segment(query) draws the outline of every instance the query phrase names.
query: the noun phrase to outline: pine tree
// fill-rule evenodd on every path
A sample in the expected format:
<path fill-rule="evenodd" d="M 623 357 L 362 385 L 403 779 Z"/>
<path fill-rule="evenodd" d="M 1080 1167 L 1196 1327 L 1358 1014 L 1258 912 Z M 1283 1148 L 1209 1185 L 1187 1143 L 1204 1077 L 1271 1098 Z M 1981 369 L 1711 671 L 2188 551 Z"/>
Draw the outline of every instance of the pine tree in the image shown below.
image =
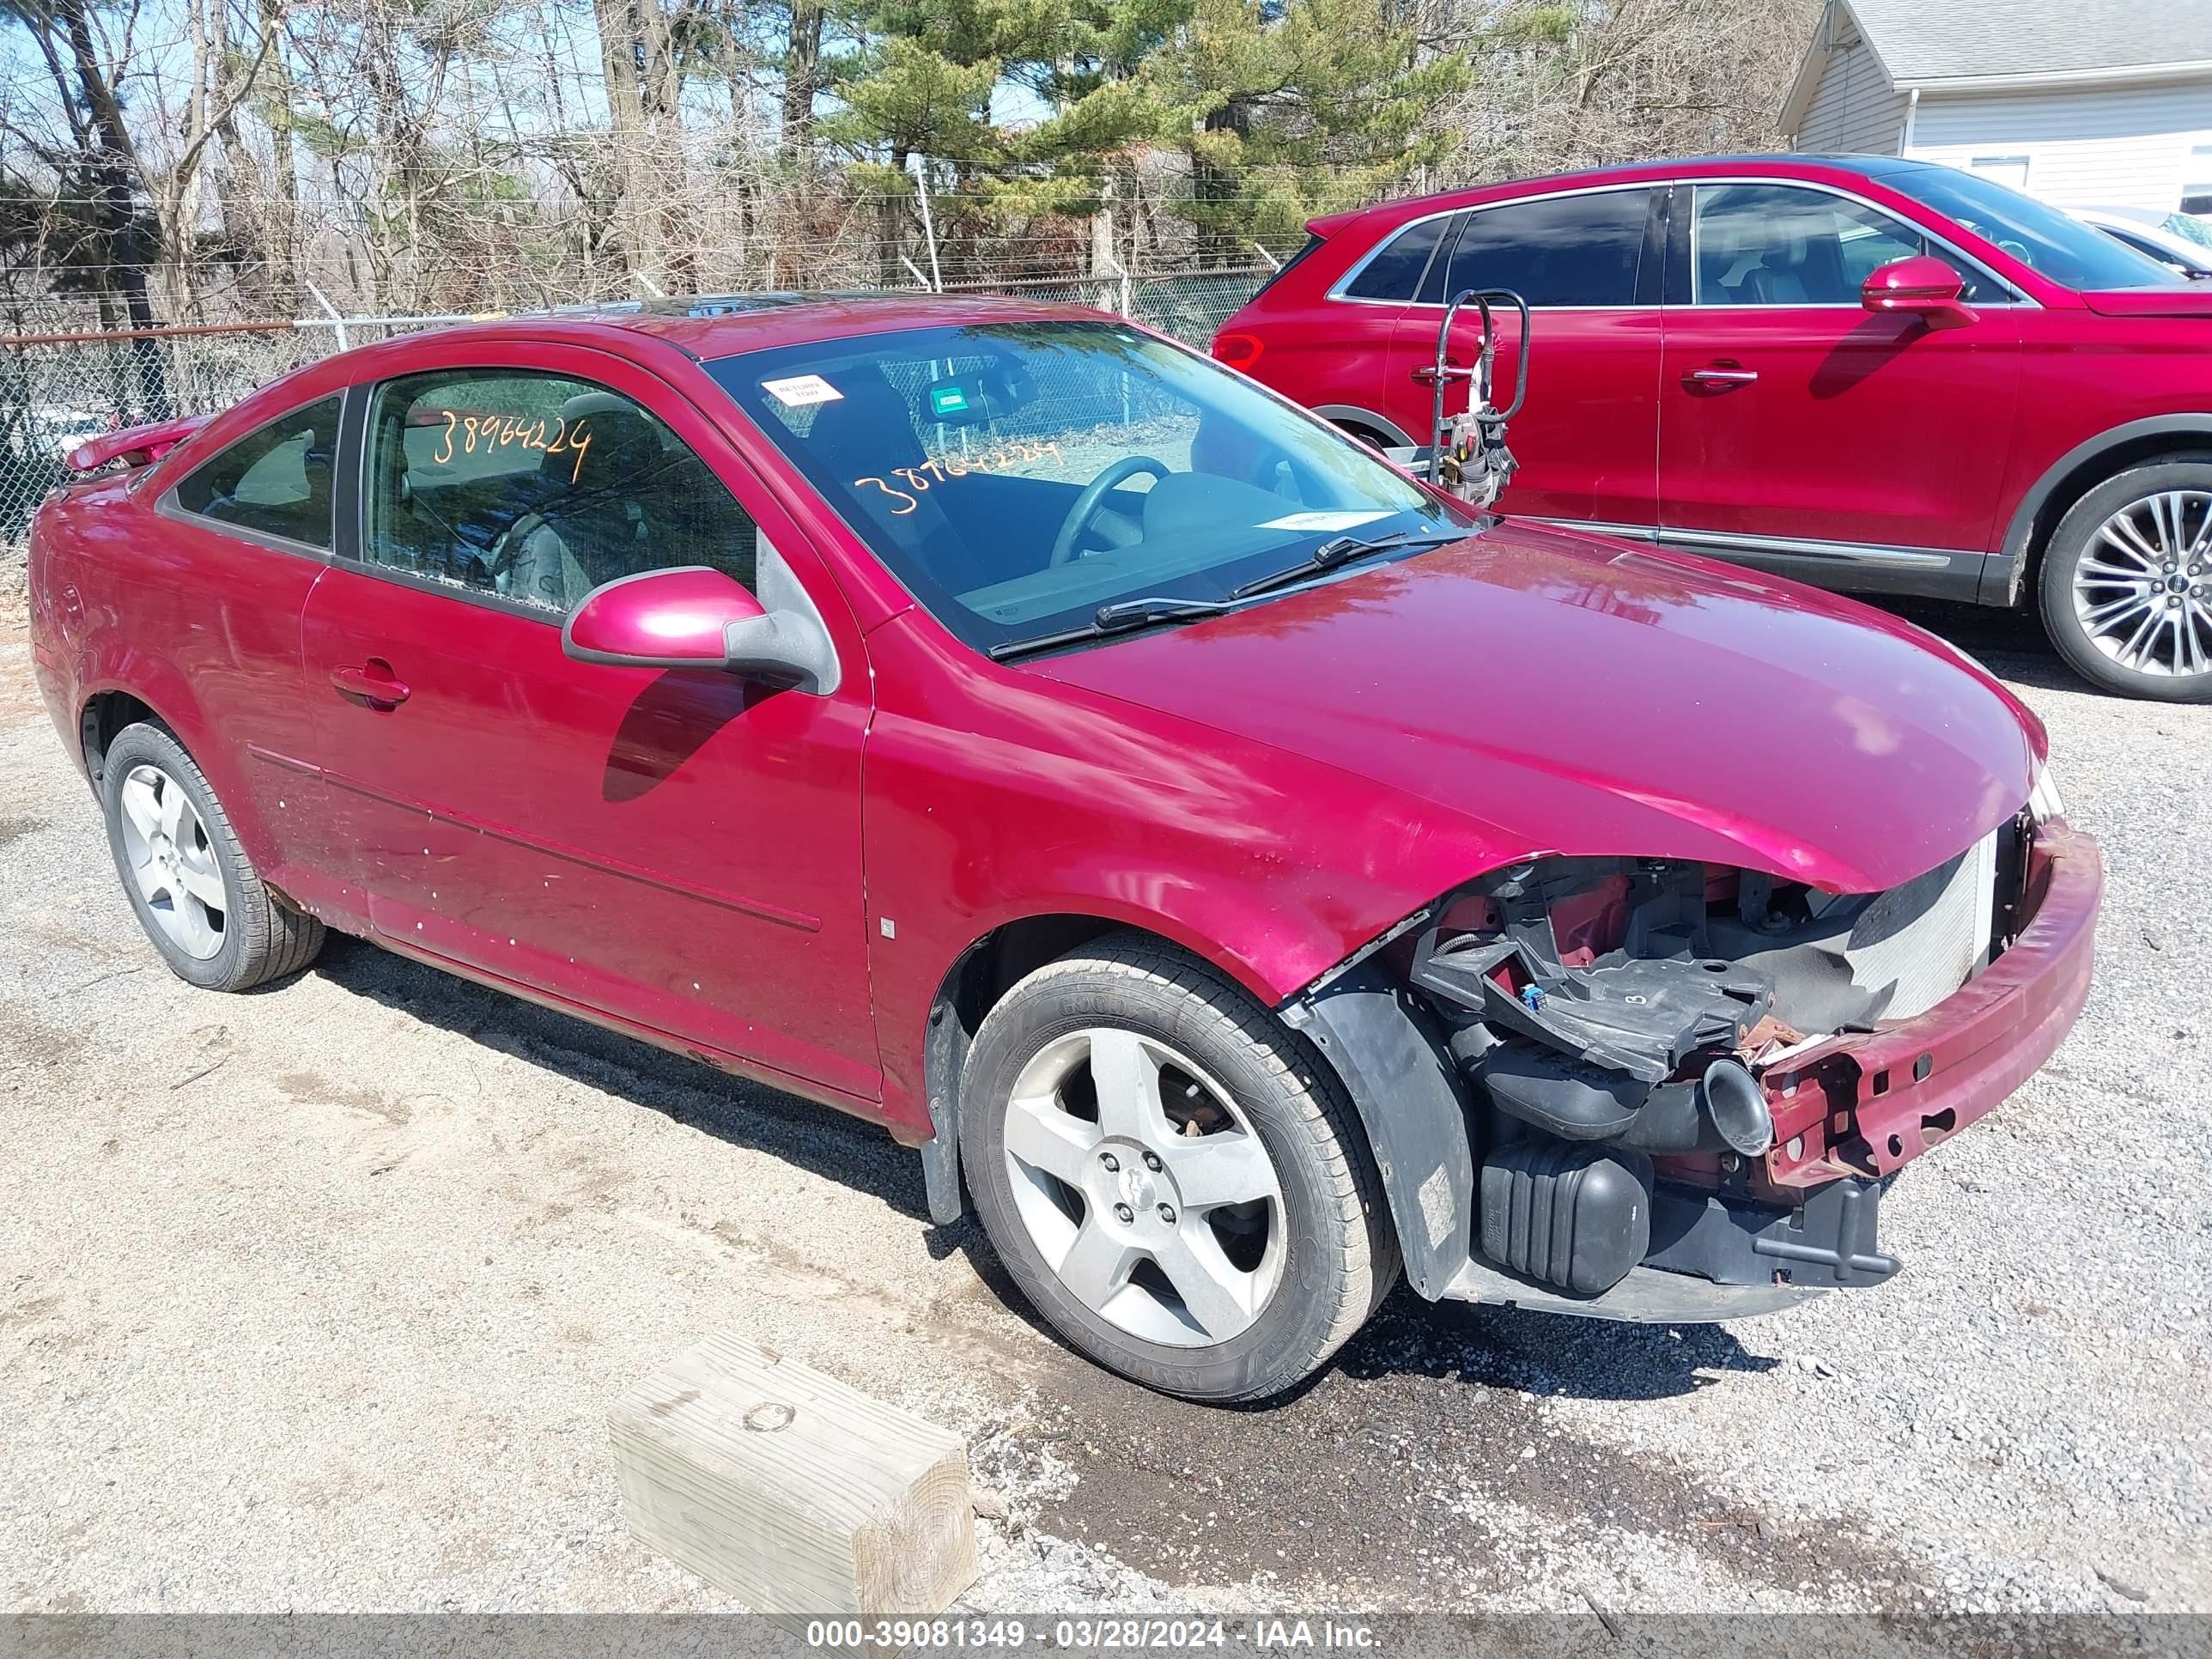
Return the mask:
<path fill-rule="evenodd" d="M 1370 202 L 1442 149 L 1431 120 L 1438 106 L 1465 86 L 1466 64 L 1455 56 L 1421 57 L 1410 29 L 1373 0 L 1195 0 L 1188 20 L 1144 66 L 1164 117 L 1161 137 L 1190 155 L 1193 194 L 1188 208 L 1203 264 L 1243 263 L 1254 242 L 1292 244 L 1307 218 Z"/>

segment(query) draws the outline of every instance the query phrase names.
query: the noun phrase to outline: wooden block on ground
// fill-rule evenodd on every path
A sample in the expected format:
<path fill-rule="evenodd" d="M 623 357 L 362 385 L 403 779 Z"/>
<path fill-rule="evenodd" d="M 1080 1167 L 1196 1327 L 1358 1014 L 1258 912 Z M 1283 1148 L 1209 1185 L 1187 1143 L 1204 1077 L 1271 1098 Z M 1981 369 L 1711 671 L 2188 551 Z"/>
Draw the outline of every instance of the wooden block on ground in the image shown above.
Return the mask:
<path fill-rule="evenodd" d="M 762 1613 L 921 1616 L 942 1612 L 978 1575 L 966 1443 L 955 1434 L 866 1395 L 805 1365 L 732 1336 L 714 1336 L 630 1389 L 610 1413 L 611 1439 L 626 1522 L 634 1536 Z"/>

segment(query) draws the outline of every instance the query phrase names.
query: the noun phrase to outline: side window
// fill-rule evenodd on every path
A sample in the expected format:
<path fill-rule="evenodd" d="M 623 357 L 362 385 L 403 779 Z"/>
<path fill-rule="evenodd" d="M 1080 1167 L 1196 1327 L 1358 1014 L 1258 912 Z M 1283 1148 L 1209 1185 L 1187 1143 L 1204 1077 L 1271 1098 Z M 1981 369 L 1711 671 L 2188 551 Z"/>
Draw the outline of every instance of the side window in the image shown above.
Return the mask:
<path fill-rule="evenodd" d="M 1431 261 L 1415 296 L 1416 303 L 1441 306 L 1450 297 L 1446 290 L 1452 250 L 1463 228 L 1473 216 L 1462 212 L 1449 221 L 1439 242 L 1437 253 Z"/>
<path fill-rule="evenodd" d="M 2197 145 L 2191 149 L 2181 192 L 2180 212 L 2194 216 L 2212 215 L 2212 145 Z"/>
<path fill-rule="evenodd" d="M 1382 246 L 1344 290 L 1347 297 L 1407 302 L 1414 299 L 1450 217 L 1439 216 L 1406 228 Z"/>
<path fill-rule="evenodd" d="M 1709 306 L 1857 306 L 1865 276 L 1883 264 L 1932 250 L 1918 229 L 1866 205 L 1830 194 L 1784 185 L 1725 185 L 1697 187 L 1692 231 L 1693 302 Z M 1973 272 L 1961 270 L 1969 281 L 1965 298 L 2002 301 L 2002 295 L 1983 293 Z"/>
<path fill-rule="evenodd" d="M 1636 188 L 1565 196 L 1479 210 L 1468 215 L 1450 253 L 1449 279 L 1440 301 L 1466 289 L 1508 289 L 1519 293 L 1533 307 L 1626 306 L 1635 304 L 1650 191 Z"/>
<path fill-rule="evenodd" d="M 195 470 L 176 488 L 175 499 L 185 511 L 225 524 L 327 550 L 332 546 L 333 470 L 341 399 L 335 395 L 280 417 L 237 441 Z"/>
<path fill-rule="evenodd" d="M 386 383 L 377 389 L 369 422 L 364 561 L 514 599 L 556 617 L 564 615 L 592 589 L 614 578 L 669 566 L 708 564 L 754 587 L 757 529 L 721 481 L 659 418 L 630 398 L 587 381 L 524 371 L 469 369 L 432 372 Z"/>

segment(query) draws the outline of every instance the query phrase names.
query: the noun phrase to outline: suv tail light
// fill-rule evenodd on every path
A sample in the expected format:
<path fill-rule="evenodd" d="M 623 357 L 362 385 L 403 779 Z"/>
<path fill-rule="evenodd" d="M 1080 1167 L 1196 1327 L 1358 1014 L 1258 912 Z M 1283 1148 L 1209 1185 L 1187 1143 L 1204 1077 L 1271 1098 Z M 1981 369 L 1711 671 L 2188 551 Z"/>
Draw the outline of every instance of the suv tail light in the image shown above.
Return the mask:
<path fill-rule="evenodd" d="M 1258 337 L 1244 332 L 1224 332 L 1215 337 L 1211 345 L 1211 354 L 1215 359 L 1237 370 L 1249 372 L 1262 354 L 1265 344 Z"/>

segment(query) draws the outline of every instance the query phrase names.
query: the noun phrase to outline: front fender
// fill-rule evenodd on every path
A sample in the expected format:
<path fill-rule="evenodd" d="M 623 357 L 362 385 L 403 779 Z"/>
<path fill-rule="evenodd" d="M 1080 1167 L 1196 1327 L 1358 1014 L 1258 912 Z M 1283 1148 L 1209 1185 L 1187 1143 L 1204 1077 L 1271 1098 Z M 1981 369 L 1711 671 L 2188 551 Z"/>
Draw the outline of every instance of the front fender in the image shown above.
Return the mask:
<path fill-rule="evenodd" d="M 977 941 L 1014 922 L 1060 915 L 1145 929 L 1213 964 L 1267 1007 L 1277 1006 L 1435 896 L 1498 861 L 1481 830 L 1427 803 L 1314 761 L 1033 674 L 994 667 L 926 624 L 898 618 L 869 635 L 880 700 L 866 739 L 863 808 L 871 976 L 884 1073 L 884 1111 L 896 1133 L 918 1140 L 932 1136 L 924 1060 L 930 1017 L 947 975 Z"/>
<path fill-rule="evenodd" d="M 1432 1013 L 1370 957 L 1329 975 L 1279 1010 L 1286 1023 L 1309 1037 L 1334 1066 L 1360 1115 L 1386 1192 L 1410 1285 L 1426 1299 L 1437 1300 L 1469 1262 L 1475 1206 L 1474 1164 L 1468 1102 Z"/>
<path fill-rule="evenodd" d="M 2033 554 L 2036 532 L 2046 507 L 2056 499 L 2069 501 L 2111 469 L 2109 458 L 2160 442 L 2212 447 L 2212 404 L 2195 410 L 2160 413 L 2122 422 L 2081 441 L 2042 468 L 2016 503 L 1996 553 L 1984 565 L 1978 597 L 1982 604 L 2008 605 L 2017 602 Z"/>

